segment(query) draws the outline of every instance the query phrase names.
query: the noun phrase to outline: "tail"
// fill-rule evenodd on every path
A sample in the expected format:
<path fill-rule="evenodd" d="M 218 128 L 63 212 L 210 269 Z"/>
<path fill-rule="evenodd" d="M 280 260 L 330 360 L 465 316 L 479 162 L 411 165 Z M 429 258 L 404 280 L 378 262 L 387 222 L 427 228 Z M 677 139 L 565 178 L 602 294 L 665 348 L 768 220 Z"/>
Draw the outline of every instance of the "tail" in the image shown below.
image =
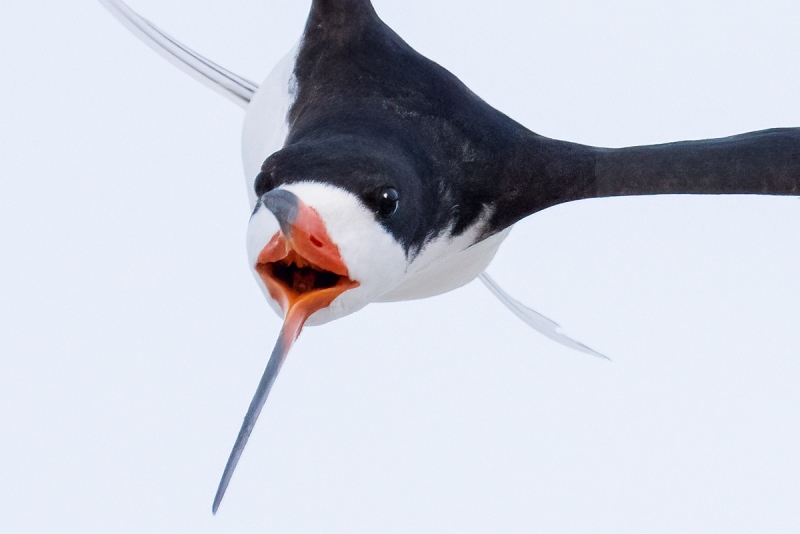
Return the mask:
<path fill-rule="evenodd" d="M 241 107 L 246 108 L 258 88 L 258 85 L 227 70 L 213 62 L 203 57 L 177 41 L 129 8 L 126 4 L 119 0 L 99 0 L 112 14 L 136 36 L 166 59 L 208 87 L 226 97 Z"/>

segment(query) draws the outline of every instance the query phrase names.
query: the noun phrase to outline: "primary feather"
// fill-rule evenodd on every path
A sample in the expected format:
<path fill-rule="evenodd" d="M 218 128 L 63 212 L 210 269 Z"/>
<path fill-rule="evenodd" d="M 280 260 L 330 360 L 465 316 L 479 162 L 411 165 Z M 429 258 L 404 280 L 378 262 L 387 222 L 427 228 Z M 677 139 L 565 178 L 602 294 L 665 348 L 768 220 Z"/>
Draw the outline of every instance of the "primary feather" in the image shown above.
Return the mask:
<path fill-rule="evenodd" d="M 133 11 L 130 7 L 120 0 L 99 0 L 117 19 L 135 35 L 163 57 L 194 78 L 213 90 L 219 93 L 243 108 L 247 106 L 258 88 L 256 84 L 231 72 L 188 48 Z"/>

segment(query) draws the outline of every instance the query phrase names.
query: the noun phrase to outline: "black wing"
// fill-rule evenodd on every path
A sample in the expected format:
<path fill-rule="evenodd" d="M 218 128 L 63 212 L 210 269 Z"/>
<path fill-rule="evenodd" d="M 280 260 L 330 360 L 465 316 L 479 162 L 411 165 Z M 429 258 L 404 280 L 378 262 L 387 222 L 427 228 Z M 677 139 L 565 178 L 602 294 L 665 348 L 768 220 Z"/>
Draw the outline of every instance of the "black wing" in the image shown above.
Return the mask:
<path fill-rule="evenodd" d="M 557 204 L 582 199 L 621 196 L 667 194 L 731 194 L 800 195 L 800 128 L 784 128 L 760 131 L 723 138 L 614 149 L 591 147 L 543 138 L 530 133 L 516 143 L 512 161 L 501 178 L 502 190 L 492 224 L 492 231 L 498 231 L 528 215 Z"/>
<path fill-rule="evenodd" d="M 800 127 L 759 131 L 720 139 L 679 142 L 660 145 L 597 151 L 595 170 L 595 197 L 653 194 L 739 194 L 800 195 Z"/>
<path fill-rule="evenodd" d="M 445 69 L 418 54 L 380 20 L 367 0 L 315 0 L 295 69 L 298 97 L 290 112 L 292 127 L 287 146 L 290 151 L 300 146 L 306 155 L 292 160 L 312 163 L 307 152 L 336 153 L 338 160 L 353 159 L 346 169 L 364 168 L 363 162 L 381 156 L 382 161 L 366 167 L 402 185 L 403 206 L 417 206 L 417 212 L 399 211 L 389 229 L 409 251 L 424 245 L 427 239 L 445 227 L 457 234 L 470 226 L 489 209 L 492 214 L 484 235 L 496 233 L 530 214 L 566 201 L 609 196 L 655 194 L 797 194 L 800 189 L 800 129 L 770 130 L 721 139 L 616 149 L 597 148 L 541 137 L 488 105 Z M 361 195 L 367 187 L 349 173 L 339 178 L 324 164 L 325 179 Z M 358 145 L 366 148 L 366 154 L 356 154 Z M 306 179 L 314 168 L 298 173 Z"/>

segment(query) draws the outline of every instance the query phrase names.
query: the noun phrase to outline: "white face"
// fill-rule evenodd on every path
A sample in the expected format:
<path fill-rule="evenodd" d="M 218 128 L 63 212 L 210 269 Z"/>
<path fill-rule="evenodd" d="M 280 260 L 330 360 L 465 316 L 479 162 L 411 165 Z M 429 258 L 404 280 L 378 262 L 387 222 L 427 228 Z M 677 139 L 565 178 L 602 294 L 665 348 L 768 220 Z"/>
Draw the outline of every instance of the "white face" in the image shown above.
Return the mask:
<path fill-rule="evenodd" d="M 311 325 L 322 324 L 352 313 L 377 300 L 403 281 L 408 265 L 404 250 L 376 219 L 374 214 L 369 210 L 351 193 L 331 185 L 312 182 L 303 182 L 285 185 L 278 188 L 291 192 L 320 216 L 348 271 L 349 278 L 359 283 L 358 287 L 346 291 L 340 295 L 328 306 L 312 314 L 306 324 Z M 247 237 L 248 260 L 259 284 L 273 309 L 280 315 L 284 313 L 277 301 L 272 298 L 263 281 L 254 268 L 259 254 L 280 229 L 278 222 L 268 209 L 260 209 L 250 220 Z"/>

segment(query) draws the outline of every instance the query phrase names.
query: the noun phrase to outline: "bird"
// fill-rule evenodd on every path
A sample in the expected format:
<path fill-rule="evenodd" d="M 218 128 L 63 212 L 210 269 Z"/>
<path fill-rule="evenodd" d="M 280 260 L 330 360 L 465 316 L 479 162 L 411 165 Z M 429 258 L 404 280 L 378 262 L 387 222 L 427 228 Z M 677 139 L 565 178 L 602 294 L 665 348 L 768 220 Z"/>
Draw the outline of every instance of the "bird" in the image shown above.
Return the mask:
<path fill-rule="evenodd" d="M 446 69 L 416 52 L 380 19 L 370 0 L 313 0 L 302 38 L 259 86 L 190 50 L 118 0 L 99 0 L 115 17 L 166 59 L 246 110 L 243 131 L 243 160 L 251 214 L 247 232 L 248 263 L 269 305 L 285 320 L 227 462 L 211 508 L 216 514 L 240 457 L 289 350 L 304 327 L 331 322 L 373 303 L 427 298 L 451 291 L 479 277 L 491 292 L 523 321 L 552 339 L 577 350 L 597 356 L 603 355 L 562 333 L 558 324 L 518 302 L 484 272 L 515 223 L 552 206 L 585 199 L 662 194 L 727 194 L 800 195 L 800 128 L 770 129 L 723 138 L 611 149 L 552 139 L 537 134 L 490 106 Z"/>

